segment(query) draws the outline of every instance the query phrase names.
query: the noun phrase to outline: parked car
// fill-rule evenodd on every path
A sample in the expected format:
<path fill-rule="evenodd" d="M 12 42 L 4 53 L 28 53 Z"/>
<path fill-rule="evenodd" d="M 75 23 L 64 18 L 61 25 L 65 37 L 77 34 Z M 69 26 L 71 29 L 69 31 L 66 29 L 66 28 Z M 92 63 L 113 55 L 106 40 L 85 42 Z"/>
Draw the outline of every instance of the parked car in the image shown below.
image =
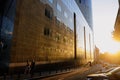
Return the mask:
<path fill-rule="evenodd" d="M 101 72 L 101 70 L 99 73 L 91 74 L 88 75 L 86 80 L 120 80 L 120 67 L 112 67 L 114 68 L 110 68 L 106 70 Z"/>

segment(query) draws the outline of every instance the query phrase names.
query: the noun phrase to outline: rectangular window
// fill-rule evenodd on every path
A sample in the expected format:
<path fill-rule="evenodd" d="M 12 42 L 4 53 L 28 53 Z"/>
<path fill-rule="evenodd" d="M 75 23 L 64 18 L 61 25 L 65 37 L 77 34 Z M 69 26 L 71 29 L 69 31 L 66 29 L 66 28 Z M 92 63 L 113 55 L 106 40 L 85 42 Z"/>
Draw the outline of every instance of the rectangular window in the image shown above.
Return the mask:
<path fill-rule="evenodd" d="M 50 3 L 53 3 L 53 0 L 49 0 Z"/>
<path fill-rule="evenodd" d="M 45 16 L 49 18 L 50 19 L 52 19 L 52 14 L 49 9 L 45 8 Z"/>
<path fill-rule="evenodd" d="M 58 9 L 61 13 L 61 7 L 58 3 L 57 5 L 57 11 Z"/>
<path fill-rule="evenodd" d="M 44 28 L 44 34 L 45 36 L 49 36 L 50 34 L 50 29 L 48 28 Z"/>
<path fill-rule="evenodd" d="M 79 3 L 81 3 L 81 0 L 79 0 Z"/>
<path fill-rule="evenodd" d="M 64 11 L 64 14 L 65 18 L 68 18 L 68 14 Z"/>

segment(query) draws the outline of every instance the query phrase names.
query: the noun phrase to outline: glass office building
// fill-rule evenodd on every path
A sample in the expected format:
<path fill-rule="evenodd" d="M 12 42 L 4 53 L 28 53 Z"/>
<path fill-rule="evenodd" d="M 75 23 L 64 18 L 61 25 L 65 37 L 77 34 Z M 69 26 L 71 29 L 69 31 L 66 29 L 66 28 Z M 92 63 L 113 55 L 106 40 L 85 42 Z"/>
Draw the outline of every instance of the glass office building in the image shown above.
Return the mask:
<path fill-rule="evenodd" d="M 93 61 L 94 57 L 93 51 L 94 53 L 93 35 L 93 31 L 91 25 L 86 19 L 83 12 L 82 11 L 79 7 L 75 0 L 24 0 L 7 0 L 5 1 L 1 1 L 3 8 L 1 8 L 1 12 L 0 19 L 1 20 L 0 25 L 1 31 L 1 35 L 2 52 L 0 56 L 1 62 L 5 65 L 12 66 L 20 64 L 33 59 L 37 62 L 40 62 L 40 64 L 45 63 L 45 64 L 51 62 L 58 62 L 75 60 L 79 60 L 80 64 L 84 64 L 88 62 L 89 61 Z"/>

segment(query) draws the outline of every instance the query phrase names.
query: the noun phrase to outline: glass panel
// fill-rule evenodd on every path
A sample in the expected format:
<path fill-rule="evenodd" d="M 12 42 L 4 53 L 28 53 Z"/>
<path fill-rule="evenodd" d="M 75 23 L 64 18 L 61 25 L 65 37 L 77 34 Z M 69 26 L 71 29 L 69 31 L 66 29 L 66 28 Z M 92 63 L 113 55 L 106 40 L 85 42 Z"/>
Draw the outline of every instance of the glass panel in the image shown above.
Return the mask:
<path fill-rule="evenodd" d="M 13 34 L 14 22 L 15 13 L 16 5 L 16 0 L 8 0 L 4 3 L 6 4 L 4 5 L 2 13 L 3 13 L 2 17 L 0 17 L 2 21 L 1 28 L 1 33 L 0 36 L 2 45 L 3 43 L 2 49 L 2 53 L 0 53 L 1 54 L 0 57 L 0 62 L 4 64 L 4 65 L 8 65 L 9 60 L 10 56 L 10 52 L 11 42 Z"/>
<path fill-rule="evenodd" d="M 57 5 L 57 9 L 61 12 L 61 7 L 58 3 Z"/>
<path fill-rule="evenodd" d="M 49 2 L 53 3 L 53 0 L 49 0 Z"/>

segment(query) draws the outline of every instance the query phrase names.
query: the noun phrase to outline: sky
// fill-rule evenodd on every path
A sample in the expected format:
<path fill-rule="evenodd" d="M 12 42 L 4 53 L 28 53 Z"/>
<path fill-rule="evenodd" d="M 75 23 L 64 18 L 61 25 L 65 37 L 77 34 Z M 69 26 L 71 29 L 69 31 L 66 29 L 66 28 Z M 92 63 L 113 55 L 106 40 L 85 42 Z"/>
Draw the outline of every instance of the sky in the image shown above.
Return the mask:
<path fill-rule="evenodd" d="M 93 18 L 94 35 L 94 37 L 96 46 L 100 49 L 100 52 L 109 52 L 114 53 L 118 51 L 119 49 L 120 51 L 120 43 L 114 41 L 112 37 L 112 31 L 114 30 L 114 26 L 118 10 L 119 5 L 118 4 L 118 0 L 92 0 L 92 4 Z"/>

